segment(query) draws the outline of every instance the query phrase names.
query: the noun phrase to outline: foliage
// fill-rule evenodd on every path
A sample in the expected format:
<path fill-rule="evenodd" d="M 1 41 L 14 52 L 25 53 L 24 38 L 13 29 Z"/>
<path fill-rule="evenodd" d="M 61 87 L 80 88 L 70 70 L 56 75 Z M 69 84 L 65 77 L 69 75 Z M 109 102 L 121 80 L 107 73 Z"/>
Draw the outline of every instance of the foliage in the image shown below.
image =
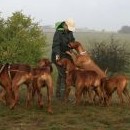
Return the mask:
<path fill-rule="evenodd" d="M 101 68 L 105 70 L 106 69 L 108 68 L 109 72 L 113 73 L 118 72 L 127 72 L 129 68 L 130 63 L 129 58 L 130 60 L 130 54 L 125 43 L 121 43 L 117 40 L 114 40 L 113 35 L 110 40 L 110 43 L 102 42 L 104 41 L 95 43 L 94 42 L 93 46 L 91 46 L 90 52 L 92 56 L 95 61 Z"/>
<path fill-rule="evenodd" d="M 7 62 L 12 63 L 20 63 L 35 64 L 35 63 L 38 59 L 42 57 L 43 53 L 43 49 L 45 45 L 46 39 L 46 38 L 41 27 L 40 27 L 39 23 L 35 23 L 31 17 L 25 15 L 21 12 L 14 12 L 12 16 L 7 18 L 7 20 L 3 20 L 2 17 L 0 21 L 0 26 L 2 26 L 2 30 L 0 33 L 0 55 L 1 59 L 0 62 L 3 63 Z"/>

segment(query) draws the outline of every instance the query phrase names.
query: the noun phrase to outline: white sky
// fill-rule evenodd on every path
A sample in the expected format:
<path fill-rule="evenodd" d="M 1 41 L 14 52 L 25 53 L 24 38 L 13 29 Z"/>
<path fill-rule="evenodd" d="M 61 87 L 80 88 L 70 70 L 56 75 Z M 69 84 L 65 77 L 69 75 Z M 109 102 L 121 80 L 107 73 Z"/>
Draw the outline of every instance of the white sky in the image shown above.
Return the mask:
<path fill-rule="evenodd" d="M 57 21 L 62 21 L 68 18 L 72 18 L 75 20 L 76 26 L 77 27 L 86 27 L 90 29 L 102 30 L 103 29 L 110 31 L 115 31 L 120 30 L 121 26 L 126 25 L 130 26 L 130 0 L 1 0 L 0 5 L 0 10 L 2 17 L 6 17 L 11 16 L 13 12 L 22 10 L 25 15 L 31 15 L 32 18 L 35 18 L 36 21 L 40 22 L 41 25 L 53 25 Z"/>

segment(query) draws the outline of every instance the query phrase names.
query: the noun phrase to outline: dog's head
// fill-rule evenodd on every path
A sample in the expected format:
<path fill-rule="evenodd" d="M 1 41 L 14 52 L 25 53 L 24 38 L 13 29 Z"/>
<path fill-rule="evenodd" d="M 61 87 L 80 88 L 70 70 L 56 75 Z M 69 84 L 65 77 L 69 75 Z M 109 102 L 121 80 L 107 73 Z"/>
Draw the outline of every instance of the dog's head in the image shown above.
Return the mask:
<path fill-rule="evenodd" d="M 48 59 L 46 58 L 42 58 L 44 59 L 40 59 L 38 62 L 38 67 L 40 68 L 49 67 L 50 68 L 50 72 L 54 71 L 53 70 L 52 66 L 52 62 Z"/>

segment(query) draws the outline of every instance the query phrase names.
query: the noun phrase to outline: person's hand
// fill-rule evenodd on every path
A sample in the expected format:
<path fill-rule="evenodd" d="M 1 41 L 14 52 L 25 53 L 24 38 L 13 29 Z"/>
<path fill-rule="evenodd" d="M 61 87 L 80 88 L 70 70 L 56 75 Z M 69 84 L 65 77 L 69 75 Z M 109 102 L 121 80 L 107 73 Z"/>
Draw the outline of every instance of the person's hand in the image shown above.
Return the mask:
<path fill-rule="evenodd" d="M 60 55 L 56 55 L 56 60 L 57 62 L 60 58 Z"/>

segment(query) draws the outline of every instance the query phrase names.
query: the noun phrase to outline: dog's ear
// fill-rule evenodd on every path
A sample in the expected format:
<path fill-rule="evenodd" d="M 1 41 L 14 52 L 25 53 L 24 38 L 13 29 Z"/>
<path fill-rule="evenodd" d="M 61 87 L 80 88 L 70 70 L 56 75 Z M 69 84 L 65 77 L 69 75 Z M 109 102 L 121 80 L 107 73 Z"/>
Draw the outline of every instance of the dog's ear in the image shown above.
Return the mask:
<path fill-rule="evenodd" d="M 51 74 L 53 72 L 53 68 L 51 64 L 50 69 Z"/>
<path fill-rule="evenodd" d="M 60 59 L 58 59 L 57 58 L 56 63 L 61 66 L 63 65 L 61 57 Z"/>
<path fill-rule="evenodd" d="M 68 63 L 68 59 L 64 58 L 63 58 L 60 63 L 65 70 L 66 68 Z"/>
<path fill-rule="evenodd" d="M 68 47 L 71 48 L 71 44 L 69 42 Z"/>

